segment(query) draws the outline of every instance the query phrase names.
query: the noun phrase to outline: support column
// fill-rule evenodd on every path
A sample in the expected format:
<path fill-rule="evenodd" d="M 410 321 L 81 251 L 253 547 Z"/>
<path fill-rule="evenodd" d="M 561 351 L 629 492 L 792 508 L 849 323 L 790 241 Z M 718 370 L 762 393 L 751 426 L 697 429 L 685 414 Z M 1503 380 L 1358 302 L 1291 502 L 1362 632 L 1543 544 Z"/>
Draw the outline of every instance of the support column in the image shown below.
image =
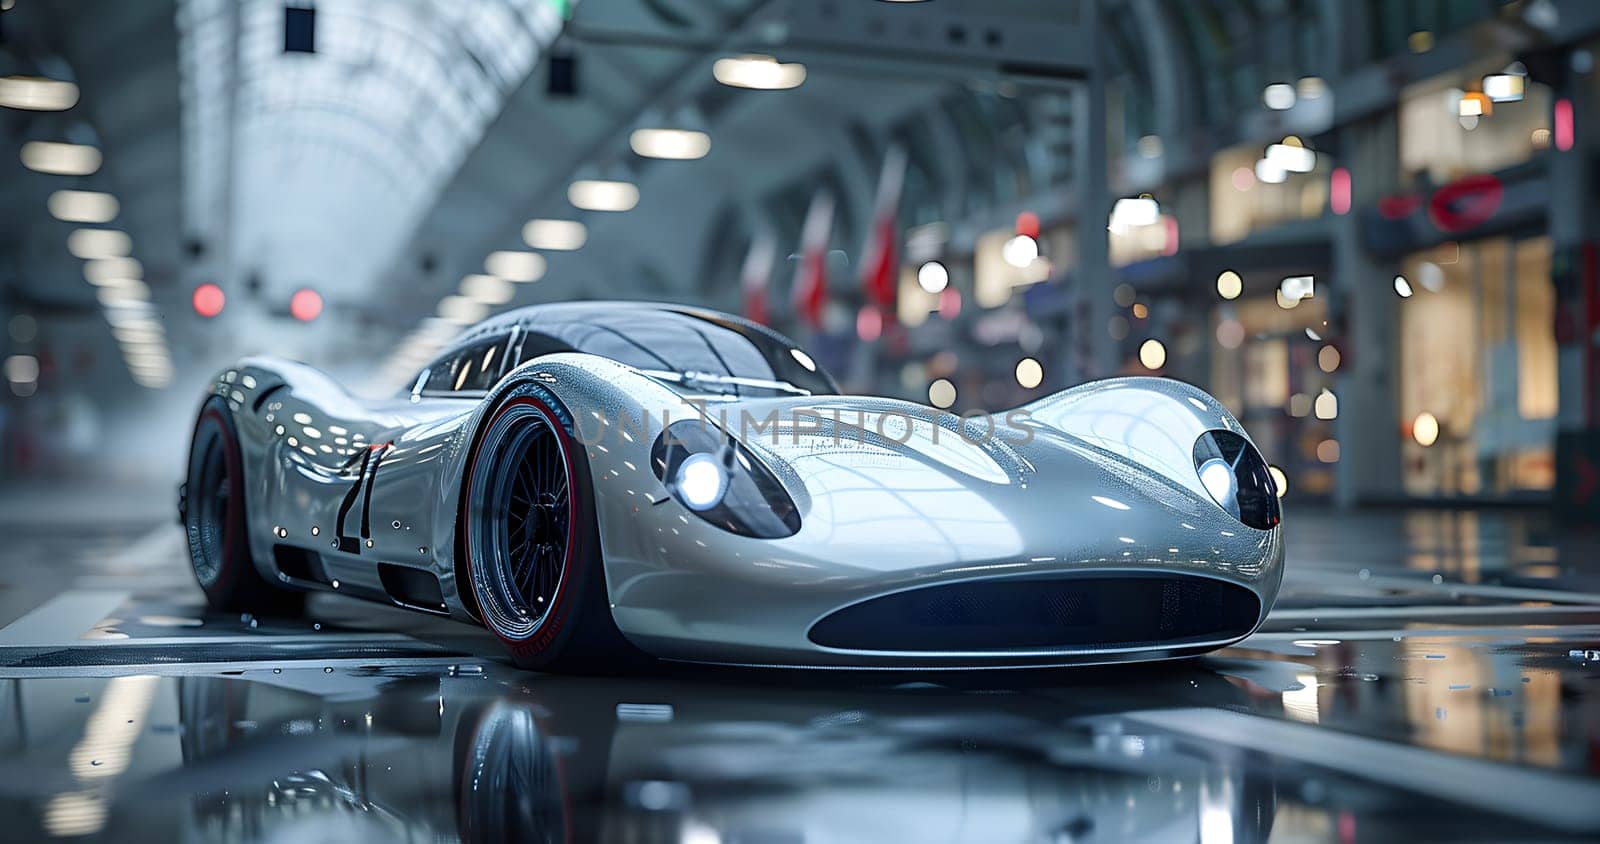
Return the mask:
<path fill-rule="evenodd" d="M 1107 117 L 1104 70 L 1098 33 L 1099 12 L 1097 0 L 1084 3 L 1083 25 L 1089 36 L 1085 63 L 1089 69 L 1088 78 L 1078 94 L 1083 101 L 1078 113 L 1085 116 L 1076 146 L 1077 154 L 1075 165 L 1077 265 L 1073 274 L 1077 286 L 1069 346 L 1075 350 L 1068 369 L 1078 381 L 1115 374 L 1119 359 L 1118 345 L 1111 338 L 1106 327 L 1114 313 L 1112 293 L 1116 283 L 1110 266 L 1107 221 L 1111 203 L 1107 175 Z"/>
<path fill-rule="evenodd" d="M 1371 207 L 1380 197 L 1398 188 L 1398 132 L 1393 113 L 1339 129 L 1340 163 L 1352 172 L 1353 213 L 1333 218 L 1332 285 L 1344 326 L 1344 357 L 1334 385 L 1340 408 L 1334 428 L 1342 456 L 1336 467 L 1335 501 L 1345 507 L 1373 500 L 1391 500 L 1402 496 L 1399 403 L 1399 300 L 1391 288 L 1396 265 L 1372 255 L 1361 244 L 1359 209 Z"/>
<path fill-rule="evenodd" d="M 1552 241 L 1552 279 L 1555 284 L 1559 406 L 1555 450 L 1556 474 L 1555 509 L 1561 521 L 1583 525 L 1600 524 L 1600 217 L 1591 188 L 1597 175 L 1595 157 L 1600 148 L 1594 123 L 1583 119 L 1597 104 L 1588 75 L 1571 74 L 1558 88 L 1552 124 L 1554 148 L 1549 155 L 1549 229 Z M 1572 126 L 1573 146 L 1561 151 L 1565 126 Z M 1562 56 L 1562 65 L 1569 65 L 1570 58 Z"/>

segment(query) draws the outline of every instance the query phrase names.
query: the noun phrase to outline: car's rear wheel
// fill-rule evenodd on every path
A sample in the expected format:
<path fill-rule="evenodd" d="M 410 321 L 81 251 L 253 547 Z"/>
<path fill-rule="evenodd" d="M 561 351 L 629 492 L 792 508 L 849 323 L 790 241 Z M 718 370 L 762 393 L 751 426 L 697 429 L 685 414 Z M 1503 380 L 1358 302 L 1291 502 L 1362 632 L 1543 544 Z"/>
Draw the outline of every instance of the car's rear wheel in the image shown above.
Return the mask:
<path fill-rule="evenodd" d="M 462 547 L 481 620 L 503 642 L 518 665 L 525 668 L 590 673 L 615 671 L 637 663 L 639 654 L 619 633 L 611 616 L 601 560 L 586 457 L 568 430 L 571 421 L 557 400 L 536 384 L 518 388 L 490 413 L 466 473 Z"/>
<path fill-rule="evenodd" d="M 266 615 L 298 615 L 304 608 L 304 594 L 276 586 L 261 577 L 251 558 L 248 536 L 243 463 L 233 422 L 224 400 L 213 396 L 203 405 L 193 436 L 185 486 L 183 519 L 193 570 L 210 606 L 218 610 Z"/>

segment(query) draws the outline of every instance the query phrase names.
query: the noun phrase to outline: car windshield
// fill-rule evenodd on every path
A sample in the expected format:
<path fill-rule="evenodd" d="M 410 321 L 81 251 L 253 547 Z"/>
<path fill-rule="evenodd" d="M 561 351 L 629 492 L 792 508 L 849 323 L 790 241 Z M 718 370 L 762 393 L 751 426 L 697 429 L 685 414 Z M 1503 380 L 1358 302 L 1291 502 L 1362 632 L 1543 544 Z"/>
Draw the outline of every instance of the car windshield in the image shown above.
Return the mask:
<path fill-rule="evenodd" d="M 748 397 L 827 394 L 838 392 L 831 379 L 804 353 L 775 334 L 711 315 L 663 308 L 621 308 L 584 314 L 555 311 L 535 318 L 528 326 L 531 335 L 519 359 L 526 361 L 540 353 L 538 334 L 573 350 L 604 356 L 632 366 L 683 393 L 711 396 Z"/>
<path fill-rule="evenodd" d="M 520 364 L 548 354 L 575 351 L 609 358 L 633 367 L 682 394 L 715 399 L 837 394 L 837 384 L 810 356 L 787 339 L 768 329 L 714 312 L 663 306 L 574 303 L 537 306 L 486 325 L 420 373 L 412 389 L 436 395 L 482 393 Z"/>

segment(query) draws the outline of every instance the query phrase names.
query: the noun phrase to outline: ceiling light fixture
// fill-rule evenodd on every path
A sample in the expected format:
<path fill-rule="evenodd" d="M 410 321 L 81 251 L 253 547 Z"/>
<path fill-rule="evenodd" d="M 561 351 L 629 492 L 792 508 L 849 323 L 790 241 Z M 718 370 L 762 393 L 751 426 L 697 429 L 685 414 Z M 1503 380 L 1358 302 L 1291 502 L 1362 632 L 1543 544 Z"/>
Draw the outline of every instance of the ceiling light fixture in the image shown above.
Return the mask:
<path fill-rule="evenodd" d="M 531 248 L 555 251 L 567 251 L 579 249 L 585 244 L 587 237 L 587 230 L 583 223 L 577 221 L 550 219 L 535 219 L 527 222 L 522 229 L 523 240 Z"/>
<path fill-rule="evenodd" d="M 718 59 L 713 66 L 713 74 L 718 82 L 733 87 L 761 90 L 780 90 L 796 88 L 806 79 L 806 69 L 802 63 L 783 63 L 768 55 L 747 54 L 739 57 Z"/>
<path fill-rule="evenodd" d="M 1524 98 L 1526 77 L 1520 74 L 1508 73 L 1503 73 L 1485 76 L 1482 81 L 1483 91 L 1493 102 L 1513 102 L 1520 101 Z"/>
<path fill-rule="evenodd" d="M 533 252 L 515 251 L 497 251 L 490 254 L 485 261 L 485 269 L 489 274 L 511 282 L 533 282 L 542 278 L 546 270 L 546 262 L 543 256 Z"/>
<path fill-rule="evenodd" d="M 110 257 L 87 261 L 84 267 L 84 276 L 89 283 L 98 286 L 111 283 L 118 279 L 143 279 L 142 266 L 138 260 L 127 257 Z"/>
<path fill-rule="evenodd" d="M 1262 102 L 1268 109 L 1281 111 L 1292 108 L 1296 101 L 1296 88 L 1288 83 L 1274 83 L 1265 87 L 1262 96 Z"/>
<path fill-rule="evenodd" d="M 52 175 L 85 176 L 96 172 L 102 164 L 102 156 L 98 149 L 91 146 L 47 141 L 32 141 L 23 145 L 19 158 L 24 166 L 31 170 Z"/>
<path fill-rule="evenodd" d="M 126 257 L 132 250 L 132 242 L 128 235 L 121 231 L 109 229 L 77 229 L 68 236 L 67 243 L 68 251 L 75 257 L 86 260 Z"/>
<path fill-rule="evenodd" d="M 1124 233 L 1132 228 L 1156 224 L 1160 218 L 1160 206 L 1154 199 L 1148 196 L 1118 199 L 1114 204 L 1108 220 L 1108 230 L 1117 233 Z"/>
<path fill-rule="evenodd" d="M 109 222 L 115 218 L 120 210 L 119 203 L 115 197 L 107 193 L 71 190 L 58 190 L 51 194 L 47 201 L 47 207 L 54 218 L 65 222 L 99 224 Z"/>
<path fill-rule="evenodd" d="M 710 150 L 710 138 L 706 133 L 692 130 L 640 128 L 630 134 L 630 145 L 633 151 L 642 157 L 673 160 L 692 160 L 704 157 Z"/>
<path fill-rule="evenodd" d="M 1276 184 L 1283 183 L 1287 177 L 1287 171 L 1275 161 L 1264 158 L 1257 161 L 1253 171 L 1257 181 L 1266 184 Z"/>
<path fill-rule="evenodd" d="M 1264 159 L 1288 172 L 1307 173 L 1315 169 L 1316 161 L 1316 155 L 1313 151 L 1302 146 L 1279 143 L 1267 146 Z"/>
<path fill-rule="evenodd" d="M 623 212 L 635 207 L 639 199 L 639 192 L 636 186 L 628 182 L 605 180 L 578 180 L 569 185 L 568 198 L 572 205 L 580 209 L 594 211 Z"/>
<path fill-rule="evenodd" d="M 457 326 L 468 325 L 480 321 L 488 315 L 488 307 L 481 302 L 460 295 L 446 296 L 439 304 L 437 314 L 443 320 Z"/>
<path fill-rule="evenodd" d="M 120 307 L 131 304 L 140 304 L 148 302 L 150 292 L 148 286 L 142 281 L 134 279 L 118 279 L 111 283 L 99 286 L 96 290 L 96 296 L 105 307 Z"/>
<path fill-rule="evenodd" d="M 476 274 L 464 277 L 460 286 L 461 295 L 487 305 L 504 305 L 514 297 L 515 291 L 512 283 L 504 278 L 494 275 Z"/>
<path fill-rule="evenodd" d="M 79 101 L 79 87 L 71 82 L 31 76 L 0 76 L 0 107 L 34 111 L 60 111 L 72 108 Z"/>

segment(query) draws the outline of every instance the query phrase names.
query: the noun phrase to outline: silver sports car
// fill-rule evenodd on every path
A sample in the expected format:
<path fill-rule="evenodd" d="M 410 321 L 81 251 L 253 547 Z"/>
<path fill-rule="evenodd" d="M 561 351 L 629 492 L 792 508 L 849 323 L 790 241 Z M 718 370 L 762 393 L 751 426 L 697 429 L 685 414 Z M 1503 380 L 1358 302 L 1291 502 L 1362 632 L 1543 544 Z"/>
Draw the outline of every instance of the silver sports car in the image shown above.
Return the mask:
<path fill-rule="evenodd" d="M 1283 556 L 1279 503 L 1269 468 L 1228 410 L 1194 386 L 1163 378 L 1119 378 L 1084 384 L 1003 413 L 959 415 L 893 399 L 845 396 L 810 355 L 766 327 L 713 311 L 644 303 L 566 303 L 509 311 L 467 330 L 398 397 L 360 400 L 316 369 L 280 359 L 249 358 L 219 375 L 198 414 L 180 507 L 196 576 L 213 606 L 235 612 L 294 613 L 309 590 L 333 591 L 485 625 L 524 668 L 613 671 L 645 657 L 730 664 L 856 668 L 1036 666 L 1182 657 L 1235 643 L 1261 624 L 1280 586 Z"/>

